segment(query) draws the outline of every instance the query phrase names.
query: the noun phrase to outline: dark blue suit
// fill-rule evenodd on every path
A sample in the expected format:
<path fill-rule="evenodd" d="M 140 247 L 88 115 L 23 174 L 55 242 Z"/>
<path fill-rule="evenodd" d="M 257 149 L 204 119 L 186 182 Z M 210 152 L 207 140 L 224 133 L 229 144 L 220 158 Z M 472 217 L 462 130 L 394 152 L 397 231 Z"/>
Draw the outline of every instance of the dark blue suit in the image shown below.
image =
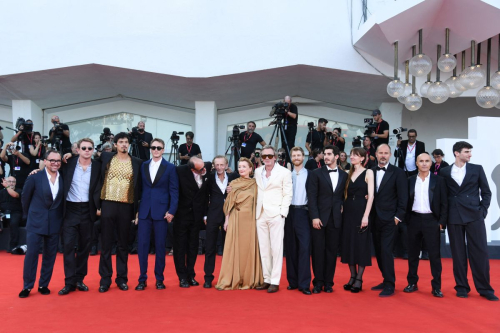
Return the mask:
<path fill-rule="evenodd" d="M 155 265 L 155 276 L 157 281 L 164 281 L 165 257 L 165 245 L 167 233 L 167 222 L 164 217 L 167 212 L 173 215 L 176 215 L 179 196 L 179 184 L 175 166 L 162 158 L 161 162 L 153 182 L 151 181 L 150 168 L 151 160 L 143 163 L 141 167 L 142 189 L 142 197 L 139 205 L 138 240 L 138 253 L 140 268 L 140 273 L 139 282 L 143 282 L 147 280 L 147 273 L 149 246 L 152 227 L 154 230 L 156 254 Z"/>
<path fill-rule="evenodd" d="M 54 201 L 46 171 L 44 170 L 34 175 L 28 177 L 23 189 L 22 196 L 22 202 L 24 214 L 27 218 L 27 252 L 25 257 L 23 277 L 24 281 L 24 285 L 23 289 L 33 289 L 36 278 L 36 271 L 38 263 L 38 253 L 42 243 L 44 244 L 43 250 L 41 274 L 39 282 L 39 287 L 48 287 L 51 278 L 56 257 L 59 234 L 63 219 L 63 178 L 59 176 L 59 190 Z"/>

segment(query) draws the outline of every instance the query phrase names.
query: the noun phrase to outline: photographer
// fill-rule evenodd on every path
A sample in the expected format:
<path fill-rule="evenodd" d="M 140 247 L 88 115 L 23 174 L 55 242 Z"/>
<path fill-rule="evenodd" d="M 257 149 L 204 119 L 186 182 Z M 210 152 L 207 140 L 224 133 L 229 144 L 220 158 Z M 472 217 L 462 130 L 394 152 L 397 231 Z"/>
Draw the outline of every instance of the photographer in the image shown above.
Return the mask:
<path fill-rule="evenodd" d="M 185 134 L 186 139 L 186 143 L 179 146 L 178 152 L 179 156 L 180 164 L 183 165 L 187 164 L 190 158 L 194 156 L 195 156 L 201 159 L 202 158 L 200 146 L 194 143 L 193 144 L 194 133 L 190 131 Z"/>
<path fill-rule="evenodd" d="M 432 153 L 432 155 L 435 161 L 432 165 L 430 170 L 434 175 L 438 175 L 439 177 L 441 170 L 450 165 L 445 161 L 443 160 L 444 156 L 443 150 L 439 149 L 435 149 Z"/>
<path fill-rule="evenodd" d="M 9 220 L 10 230 L 10 239 L 8 252 L 10 252 L 19 245 L 19 228 L 22 221 L 21 189 L 16 186 L 16 178 L 12 176 L 3 179 L 2 184 L 3 188 L 0 191 L 0 211 L 6 216 L 3 218 Z"/>
<path fill-rule="evenodd" d="M 0 154 L 0 159 L 9 164 L 10 168 L 10 176 L 14 176 L 17 181 L 17 187 L 22 189 L 27 178 L 31 170 L 30 165 L 30 160 L 28 154 L 21 153 L 21 147 L 16 145 L 16 143 L 12 142 L 5 145 L 5 147 Z M 8 151 L 10 154 L 6 155 Z"/>
<path fill-rule="evenodd" d="M 317 148 L 313 150 L 312 155 L 312 159 L 310 159 L 306 162 L 305 167 L 306 169 L 311 171 L 322 167 L 325 165 L 324 160 L 324 154 L 322 149 Z"/>
<path fill-rule="evenodd" d="M 310 129 L 307 135 L 305 146 L 311 157 L 312 155 L 312 151 L 315 149 L 320 149 L 322 150 L 325 145 L 329 145 L 326 136 L 326 125 L 328 122 L 325 118 L 319 118 L 316 130 L 312 130 Z"/>
<path fill-rule="evenodd" d="M 153 138 L 151 133 L 145 131 L 145 121 L 139 121 L 136 128 L 132 128 L 131 134 L 133 139 L 135 138 L 138 144 L 139 158 L 144 161 L 149 160 L 150 158 L 150 151 L 149 147 L 151 142 Z"/>
<path fill-rule="evenodd" d="M 288 144 L 288 150 L 291 150 L 295 145 L 295 140 L 297 131 L 298 117 L 298 109 L 296 105 L 292 103 L 292 98 L 289 96 L 285 96 L 284 103 L 288 104 L 285 115 L 284 120 L 284 129 L 286 140 Z M 282 140 L 283 148 L 285 148 L 284 140 Z"/>
<path fill-rule="evenodd" d="M 333 128 L 332 132 L 327 132 L 328 142 L 328 144 L 335 146 L 337 146 L 341 152 L 344 151 L 345 147 L 345 140 L 341 135 L 341 128 Z"/>
<path fill-rule="evenodd" d="M 256 128 L 256 123 L 250 120 L 247 124 L 247 131 L 240 134 L 239 138 L 241 150 L 240 158 L 241 157 L 251 158 L 251 154 L 255 151 L 257 143 L 262 144 L 260 145 L 265 147 L 266 143 L 260 135 L 254 132 Z"/>
<path fill-rule="evenodd" d="M 287 162 L 286 159 L 286 152 L 285 148 L 279 148 L 278 151 L 278 158 L 276 162 L 278 164 L 281 166 L 286 168 L 291 171 L 292 168 L 291 163 Z"/>
<path fill-rule="evenodd" d="M 374 131 L 375 132 L 372 132 L 370 136 L 374 139 L 373 142 L 375 149 L 380 145 L 383 144 L 388 144 L 389 142 L 389 123 L 382 119 L 381 111 L 377 109 L 372 112 L 372 116 L 374 121 L 377 125 Z"/>
<path fill-rule="evenodd" d="M 394 157 L 398 157 L 398 167 L 404 170 L 408 177 L 418 174 L 418 170 L 416 164 L 417 156 L 425 152 L 425 143 L 416 140 L 417 136 L 417 133 L 415 129 L 411 129 L 407 132 L 408 140 L 403 140 L 399 139 L 397 142 L 397 147 L 394 153 Z"/>
<path fill-rule="evenodd" d="M 254 170 L 263 165 L 264 165 L 261 156 L 261 148 L 256 148 L 254 152 L 252 153 L 251 158 L 250 158 L 254 166 Z"/>
<path fill-rule="evenodd" d="M 11 142 L 18 142 L 18 141 L 22 142 L 21 147 L 23 152 L 28 152 L 30 147 L 33 143 L 33 122 L 29 119 L 25 121 L 22 117 L 17 119 L 15 128 L 16 127 L 18 131 L 11 139 Z"/>
<path fill-rule="evenodd" d="M 35 132 L 33 133 L 34 137 L 34 144 L 29 146 L 30 147 L 29 151 L 31 156 L 30 159 L 30 166 L 31 170 L 40 169 L 44 168 L 43 167 L 43 157 L 45 154 L 47 147 L 47 143 L 43 142 L 41 134 L 39 132 Z"/>
<path fill-rule="evenodd" d="M 49 132 L 49 139 L 52 144 L 55 145 L 55 148 L 64 153 L 72 152 L 71 151 L 70 133 L 68 125 L 61 123 L 58 116 L 52 116 L 51 121 L 53 123 L 53 127 Z"/>
<path fill-rule="evenodd" d="M 363 163 L 363 167 L 370 169 L 376 166 L 377 161 L 376 163 L 375 153 L 376 149 L 373 146 L 372 138 L 368 136 L 365 136 L 363 140 L 363 146 L 367 153 L 365 161 Z"/>

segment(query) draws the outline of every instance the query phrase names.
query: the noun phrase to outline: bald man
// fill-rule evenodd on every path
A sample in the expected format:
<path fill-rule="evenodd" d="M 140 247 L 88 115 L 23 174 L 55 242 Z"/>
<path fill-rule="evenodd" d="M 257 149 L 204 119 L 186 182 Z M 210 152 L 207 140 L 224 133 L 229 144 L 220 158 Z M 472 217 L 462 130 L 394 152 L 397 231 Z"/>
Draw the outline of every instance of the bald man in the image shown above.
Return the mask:
<path fill-rule="evenodd" d="M 174 249 L 174 262 L 181 288 L 188 288 L 191 286 L 198 286 L 199 284 L 195 279 L 195 273 L 194 268 L 198 252 L 199 236 L 199 232 L 202 224 L 204 224 L 203 218 L 206 214 L 206 208 L 207 186 L 206 175 L 207 171 L 203 160 L 197 157 L 191 157 L 186 165 L 177 166 L 177 172 L 179 184 L 179 200 L 177 212 L 173 220 L 174 238 L 173 251 Z"/>

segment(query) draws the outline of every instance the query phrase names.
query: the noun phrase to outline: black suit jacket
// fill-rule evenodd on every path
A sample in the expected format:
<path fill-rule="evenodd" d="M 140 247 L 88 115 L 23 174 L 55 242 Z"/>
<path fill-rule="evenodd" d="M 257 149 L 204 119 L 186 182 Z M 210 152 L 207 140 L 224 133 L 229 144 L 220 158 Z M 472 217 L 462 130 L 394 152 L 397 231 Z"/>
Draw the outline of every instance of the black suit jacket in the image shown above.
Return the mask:
<path fill-rule="evenodd" d="M 383 221 L 394 221 L 395 216 L 402 221 L 404 220 L 408 199 L 408 183 L 406 174 L 403 170 L 392 165 L 388 164 L 378 191 L 377 190 L 377 167 L 372 168 L 374 175 L 375 194 L 372 208 L 372 212 L 376 214 L 379 219 Z"/>
<path fill-rule="evenodd" d="M 403 140 L 401 142 L 399 150 L 401 151 L 401 158 L 399 158 L 398 163 L 398 167 L 402 169 L 405 169 L 405 162 L 407 154 L 408 146 L 408 140 Z M 425 143 L 417 140 L 416 142 L 415 153 L 415 161 L 416 161 L 417 156 L 425 152 Z M 397 156 L 398 150 L 395 150 L 394 155 L 395 156 Z"/>
<path fill-rule="evenodd" d="M 223 210 L 224 202 L 227 196 L 226 192 L 222 193 L 216 181 L 217 176 L 216 172 L 212 172 L 207 179 L 207 201 L 208 205 L 207 214 L 207 222 L 222 223 L 225 221 Z M 239 177 L 239 174 L 236 172 L 226 174 L 228 178 L 228 185 L 233 180 Z"/>
<path fill-rule="evenodd" d="M 101 165 L 100 161 L 92 159 L 91 164 L 91 174 L 90 178 L 89 199 L 89 209 L 92 223 L 94 222 L 99 218 L 96 214 L 97 210 L 100 209 L 100 195 L 101 187 L 99 186 L 100 182 L 101 169 Z M 66 214 L 66 201 L 73 179 L 74 174 L 77 164 L 80 155 L 75 155 L 74 157 L 68 160 L 68 162 L 61 167 L 61 171 L 64 182 L 63 194 L 64 202 L 64 217 Z"/>
<path fill-rule="evenodd" d="M 179 200 L 177 212 L 175 219 L 177 221 L 194 221 L 204 226 L 203 219 L 207 210 L 207 206 L 206 204 L 208 187 L 207 180 L 208 175 L 202 176 L 203 183 L 200 189 L 196 182 L 192 170 L 186 165 L 181 165 L 176 168 L 179 182 Z"/>
<path fill-rule="evenodd" d="M 429 204 L 433 215 L 440 224 L 445 228 L 446 226 L 448 214 L 448 205 L 447 190 L 445 180 L 441 177 L 435 175 L 431 173 L 429 183 Z M 406 221 L 409 221 L 409 217 L 411 213 L 414 202 L 415 194 L 415 187 L 417 179 L 417 175 L 412 175 L 408 180 L 409 196 Z"/>
<path fill-rule="evenodd" d="M 149 160 L 150 158 L 150 148 L 148 147 L 144 147 L 143 148 L 142 143 L 139 142 L 138 145 L 139 149 L 143 150 L 143 153 L 144 151 L 146 157 L 145 161 Z M 153 140 L 153 137 L 151 133 L 145 131 L 144 134 L 145 136 L 144 141 L 151 145 L 151 141 Z"/>
<path fill-rule="evenodd" d="M 489 187 L 483 167 L 476 164 L 466 163 L 466 174 L 460 187 L 451 176 L 451 171 L 454 164 L 442 169 L 441 176 L 445 179 L 448 191 L 448 209 L 449 207 L 448 220 L 448 224 L 461 224 L 484 219 L 487 214 L 491 199 L 491 191 Z"/>
<path fill-rule="evenodd" d="M 138 205 L 141 197 L 142 183 L 140 173 L 140 169 L 143 162 L 141 159 L 128 155 L 131 157 L 133 170 L 133 175 L 134 197 L 134 217 L 138 210 Z M 115 152 L 102 152 L 100 157 L 101 167 L 101 172 L 99 186 L 99 197 L 100 195 L 100 190 L 104 183 L 105 176 L 112 158 L 118 153 Z"/>
<path fill-rule="evenodd" d="M 344 199 L 344 193 L 347 177 L 347 173 L 338 168 L 338 182 L 336 188 L 333 189 L 327 166 L 308 172 L 307 187 L 308 205 L 310 218 L 313 219 L 319 218 L 325 228 L 330 218 L 333 218 L 334 224 L 336 228 L 340 228 L 342 223 L 342 213 L 341 211 Z"/>

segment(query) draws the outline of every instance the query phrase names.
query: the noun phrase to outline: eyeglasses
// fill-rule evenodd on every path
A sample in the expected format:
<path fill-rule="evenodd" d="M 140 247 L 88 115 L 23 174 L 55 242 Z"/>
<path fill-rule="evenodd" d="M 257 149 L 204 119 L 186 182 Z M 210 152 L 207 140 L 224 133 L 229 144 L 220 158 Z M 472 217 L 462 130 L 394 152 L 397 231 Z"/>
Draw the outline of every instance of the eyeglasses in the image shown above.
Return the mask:
<path fill-rule="evenodd" d="M 88 151 L 92 151 L 94 148 L 92 147 L 88 147 L 85 146 L 78 148 L 83 151 L 90 150 Z"/>
<path fill-rule="evenodd" d="M 262 159 L 272 159 L 276 156 L 273 154 L 263 154 L 261 155 Z"/>
<path fill-rule="evenodd" d="M 163 147 L 157 146 L 151 146 L 150 149 L 154 151 L 155 150 L 156 150 L 160 151 L 164 149 Z"/>
<path fill-rule="evenodd" d="M 60 164 L 61 162 L 60 158 L 59 160 L 49 159 L 51 160 L 46 160 L 52 164 Z"/>

